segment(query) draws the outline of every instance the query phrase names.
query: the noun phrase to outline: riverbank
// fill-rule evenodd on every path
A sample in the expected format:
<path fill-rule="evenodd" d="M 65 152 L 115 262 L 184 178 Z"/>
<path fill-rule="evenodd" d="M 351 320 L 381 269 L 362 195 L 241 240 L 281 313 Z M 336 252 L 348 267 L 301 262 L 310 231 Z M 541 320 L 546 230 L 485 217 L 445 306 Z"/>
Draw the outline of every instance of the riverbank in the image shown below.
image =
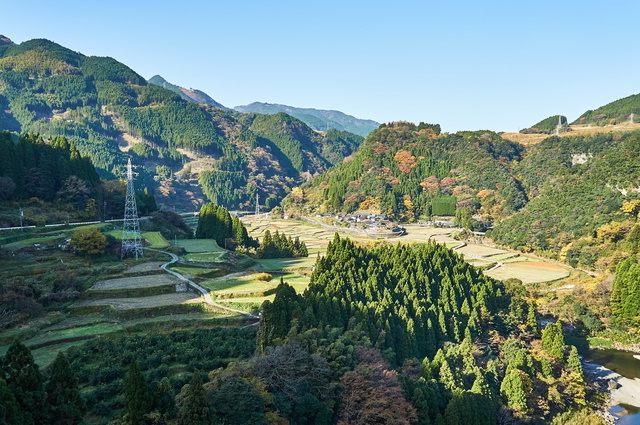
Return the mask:
<path fill-rule="evenodd" d="M 583 362 L 583 368 L 586 376 L 591 382 L 596 382 L 601 389 L 609 393 L 610 397 L 609 404 L 612 406 L 622 404 L 634 406 L 640 408 L 640 378 L 633 379 L 627 378 L 603 366 L 589 362 Z"/>

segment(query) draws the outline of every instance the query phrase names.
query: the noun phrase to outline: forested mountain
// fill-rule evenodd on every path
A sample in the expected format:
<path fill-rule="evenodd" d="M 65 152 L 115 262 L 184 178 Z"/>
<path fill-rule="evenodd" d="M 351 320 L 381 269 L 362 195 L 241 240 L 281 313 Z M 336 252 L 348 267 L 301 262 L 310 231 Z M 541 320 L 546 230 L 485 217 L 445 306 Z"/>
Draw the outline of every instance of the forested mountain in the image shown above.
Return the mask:
<path fill-rule="evenodd" d="M 436 126 L 400 122 L 381 126 L 369 135 L 356 153 L 307 185 L 302 185 L 302 195 L 285 201 L 287 208 L 308 212 L 370 212 L 386 214 L 399 221 L 411 222 L 441 215 L 454 216 L 457 223 L 472 230 L 484 230 L 494 227 L 490 233 L 496 242 L 527 252 L 534 252 L 578 266 L 599 269 L 611 269 L 617 262 L 616 258 L 625 258 L 635 253 L 640 231 L 632 202 L 639 199 L 640 175 L 640 133 L 613 134 L 605 133 L 575 136 L 551 137 L 528 147 L 502 139 L 498 134 L 487 131 L 440 134 Z"/>
<path fill-rule="evenodd" d="M 640 94 L 636 94 L 615 101 L 600 107 L 594 110 L 588 110 L 577 119 L 573 124 L 586 124 L 588 123 L 600 125 L 617 124 L 629 121 L 631 120 L 631 114 L 635 115 L 634 122 L 639 122 L 640 118 Z"/>
<path fill-rule="evenodd" d="M 637 252 L 640 229 L 636 224 L 635 202 L 640 196 L 637 189 L 640 185 L 640 132 L 623 135 L 601 134 L 591 136 L 551 137 L 530 148 L 528 155 L 513 169 L 521 177 L 531 200 L 521 211 L 498 224 L 490 234 L 498 242 L 527 251 L 538 251 L 583 267 L 606 269 L 616 265 L 611 255 L 626 257 Z"/>
<path fill-rule="evenodd" d="M 311 108 L 301 108 L 278 104 L 274 104 L 255 102 L 248 105 L 240 106 L 233 108 L 238 111 L 248 113 L 275 114 L 283 112 L 295 117 L 302 121 L 315 130 L 320 131 L 326 131 L 330 129 L 345 131 L 366 137 L 372 131 L 380 125 L 376 121 L 359 119 L 341 112 L 332 110 L 319 110 Z"/>
<path fill-rule="evenodd" d="M 510 163 L 519 160 L 524 147 L 505 140 L 495 133 L 487 131 L 441 134 L 439 125 L 400 122 L 382 126 L 369 135 L 355 155 L 314 180 L 311 188 L 306 189 L 305 197 L 309 206 L 318 206 L 325 211 L 345 211 L 368 210 L 380 212 L 411 222 L 433 215 L 455 215 L 456 211 L 463 212 L 469 220 L 470 213 L 480 209 L 491 211 L 497 217 L 516 211 L 526 204 L 527 198 L 525 192 L 519 181 L 511 174 Z"/>
<path fill-rule="evenodd" d="M 132 156 L 143 177 L 169 178 L 179 171 L 183 179 L 198 179 L 211 200 L 229 207 L 239 207 L 254 201 L 257 192 L 261 199 L 281 199 L 290 188 L 310 175 L 319 173 L 351 153 L 360 140 L 358 136 L 343 133 L 322 135 L 313 131 L 300 121 L 283 114 L 268 116 L 241 113 L 183 100 L 178 94 L 148 82 L 128 67 L 109 57 L 88 57 L 47 40 L 38 39 L 15 45 L 0 45 L 0 130 L 38 133 L 47 138 L 65 136 L 73 142 L 81 156 L 88 155 L 102 176 L 119 176 L 127 156 Z"/>
<path fill-rule="evenodd" d="M 10 45 L 14 44 L 9 38 L 3 35 L 0 35 L 0 46 L 6 45 Z"/>
<path fill-rule="evenodd" d="M 198 103 L 202 103 L 223 109 L 228 109 L 221 104 L 217 102 L 207 94 L 197 89 L 187 89 L 170 83 L 158 74 L 148 80 L 148 83 L 157 85 L 172 91 L 180 95 L 182 99 Z"/>

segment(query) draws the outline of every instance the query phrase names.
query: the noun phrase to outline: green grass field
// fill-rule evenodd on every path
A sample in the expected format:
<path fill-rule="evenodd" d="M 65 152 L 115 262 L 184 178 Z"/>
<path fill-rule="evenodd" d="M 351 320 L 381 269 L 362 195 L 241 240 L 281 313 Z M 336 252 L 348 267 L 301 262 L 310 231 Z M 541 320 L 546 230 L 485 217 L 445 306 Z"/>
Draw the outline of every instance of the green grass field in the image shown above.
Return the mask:
<path fill-rule="evenodd" d="M 173 245 L 177 243 L 177 246 L 185 249 L 189 253 L 195 253 L 218 252 L 222 252 L 225 250 L 218 246 L 214 239 L 180 239 L 171 242 Z"/>
<path fill-rule="evenodd" d="M 271 280 L 267 282 L 258 280 L 259 273 L 251 273 L 243 274 L 237 273 L 235 274 L 213 279 L 202 282 L 201 285 L 215 294 L 231 294 L 254 293 L 263 292 L 269 289 L 275 288 L 280 282 L 281 277 L 286 282 L 295 288 L 298 293 L 302 293 L 308 285 L 310 280 L 310 276 L 304 276 L 292 273 L 281 275 L 273 275 Z"/>
<path fill-rule="evenodd" d="M 223 256 L 225 253 L 225 251 L 221 251 L 217 252 L 198 252 L 190 253 L 184 256 L 185 259 L 190 261 L 205 262 L 217 262 L 223 260 Z"/>
<path fill-rule="evenodd" d="M 160 232 L 142 232 L 142 237 L 151 243 L 150 248 L 157 249 L 161 249 L 169 247 L 170 243 L 164 238 Z"/>
<path fill-rule="evenodd" d="M 291 258 L 262 259 L 256 260 L 259 265 L 260 264 L 265 271 L 278 271 L 283 270 L 306 269 L 310 269 L 315 266 L 317 258 L 314 255 L 313 257 Z"/>
<path fill-rule="evenodd" d="M 185 276 L 190 275 L 198 275 L 205 274 L 211 272 L 211 269 L 202 267 L 190 266 L 170 266 L 169 269 L 177 272 Z"/>
<path fill-rule="evenodd" d="M 70 339 L 79 338 L 94 335 L 99 335 L 119 331 L 124 329 L 123 325 L 112 323 L 98 323 L 98 324 L 79 327 L 74 327 L 65 329 L 48 331 L 38 335 L 24 342 L 26 346 L 36 346 L 45 344 L 49 342 Z"/>

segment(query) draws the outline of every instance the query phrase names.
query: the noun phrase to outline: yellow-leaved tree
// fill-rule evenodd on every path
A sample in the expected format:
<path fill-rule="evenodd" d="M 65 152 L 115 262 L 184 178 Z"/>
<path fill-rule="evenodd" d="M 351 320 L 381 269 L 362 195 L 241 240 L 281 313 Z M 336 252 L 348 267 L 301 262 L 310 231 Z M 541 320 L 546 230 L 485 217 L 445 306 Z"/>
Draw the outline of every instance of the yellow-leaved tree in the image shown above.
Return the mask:
<path fill-rule="evenodd" d="M 100 230 L 95 227 L 83 227 L 73 232 L 70 243 L 70 246 L 75 249 L 77 253 L 87 255 L 99 255 L 103 254 L 107 245 L 107 239 L 105 235 L 100 232 Z"/>

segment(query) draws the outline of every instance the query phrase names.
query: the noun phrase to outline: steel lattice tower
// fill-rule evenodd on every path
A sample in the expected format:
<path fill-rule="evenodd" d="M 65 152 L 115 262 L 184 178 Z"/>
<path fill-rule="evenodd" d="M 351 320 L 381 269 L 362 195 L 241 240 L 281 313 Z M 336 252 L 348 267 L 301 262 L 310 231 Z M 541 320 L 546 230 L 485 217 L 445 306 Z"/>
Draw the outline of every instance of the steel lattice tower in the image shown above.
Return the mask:
<path fill-rule="evenodd" d="M 128 162 L 126 175 L 127 179 L 127 185 L 124 218 L 122 240 L 121 259 L 128 255 L 135 256 L 134 258 L 143 257 L 142 242 L 140 230 L 133 178 L 133 172 L 130 158 Z"/>

